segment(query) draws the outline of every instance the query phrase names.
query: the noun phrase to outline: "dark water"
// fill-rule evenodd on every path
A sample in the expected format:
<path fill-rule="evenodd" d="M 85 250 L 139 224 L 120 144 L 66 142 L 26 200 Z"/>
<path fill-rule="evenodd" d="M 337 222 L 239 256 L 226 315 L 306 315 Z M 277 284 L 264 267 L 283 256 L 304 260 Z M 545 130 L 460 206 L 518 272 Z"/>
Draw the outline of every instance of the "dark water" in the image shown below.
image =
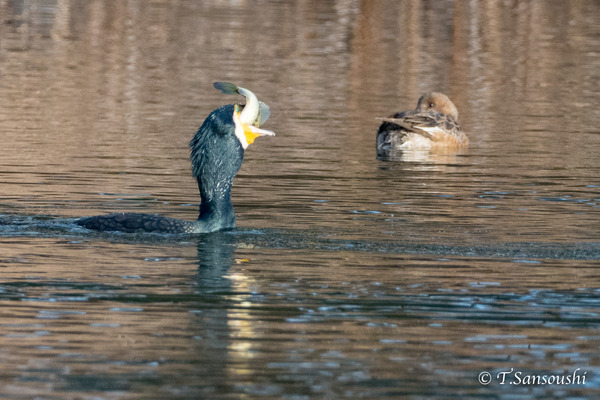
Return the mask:
<path fill-rule="evenodd" d="M 594 1 L 551 2 L 347 1 L 328 2 L 60 1 L 0 1 L 0 176 L 0 397 L 15 399 L 126 399 L 205 398 L 209 399 L 472 398 L 597 398 L 600 394 L 600 49 L 600 5 Z M 119 210 L 157 213 L 191 220 L 197 216 L 198 193 L 190 172 L 187 142 L 210 111 L 233 100 L 211 88 L 214 81 L 229 80 L 252 90 L 272 108 L 267 128 L 278 136 L 258 139 L 247 151 L 232 192 L 239 228 L 235 231 L 199 236 L 93 234 L 72 224 L 72 218 Z M 387 160 L 376 160 L 374 142 L 379 117 L 414 107 L 421 92 L 439 90 L 454 100 L 472 145 L 459 154 L 406 153 Z"/>

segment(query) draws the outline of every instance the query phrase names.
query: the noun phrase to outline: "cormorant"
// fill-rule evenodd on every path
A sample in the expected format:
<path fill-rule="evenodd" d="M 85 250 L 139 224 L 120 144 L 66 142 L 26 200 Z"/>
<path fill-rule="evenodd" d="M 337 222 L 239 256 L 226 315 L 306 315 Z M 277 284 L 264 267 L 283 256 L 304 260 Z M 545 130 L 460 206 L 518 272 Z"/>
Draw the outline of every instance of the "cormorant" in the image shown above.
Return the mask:
<path fill-rule="evenodd" d="M 192 170 L 193 176 L 197 179 L 201 200 L 198 220 L 188 221 L 151 214 L 133 213 L 115 213 L 78 219 L 77 224 L 89 229 L 101 231 L 178 233 L 205 233 L 235 228 L 236 224 L 234 210 L 231 200 L 231 189 L 234 178 L 241 166 L 245 150 L 259 135 L 275 136 L 274 132 L 258 128 L 268 120 L 270 114 L 269 107 L 257 99 L 256 95 L 249 90 L 227 82 L 215 82 L 213 87 L 228 95 L 238 93 L 246 98 L 246 105 L 231 104 L 220 107 L 209 114 L 190 142 Z"/>

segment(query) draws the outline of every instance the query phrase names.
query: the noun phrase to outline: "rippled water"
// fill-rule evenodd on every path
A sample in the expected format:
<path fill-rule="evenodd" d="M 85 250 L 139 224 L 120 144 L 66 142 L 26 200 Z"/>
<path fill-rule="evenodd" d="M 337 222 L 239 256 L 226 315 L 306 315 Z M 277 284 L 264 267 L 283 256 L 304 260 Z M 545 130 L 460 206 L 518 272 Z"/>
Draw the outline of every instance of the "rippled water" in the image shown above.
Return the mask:
<path fill-rule="evenodd" d="M 3 148 L 0 165 L 0 397 L 19 399 L 240 398 L 272 399 L 353 398 L 596 398 L 600 393 L 600 164 L 600 74 L 600 8 L 597 2 L 303 1 L 294 2 L 94 1 L 40 1 L 0 1 L 0 130 Z M 258 139 L 247 151 L 232 193 L 239 228 L 230 232 L 196 236 L 137 235 L 93 233 L 73 225 L 73 218 L 120 210 L 157 213 L 190 220 L 197 217 L 198 193 L 190 172 L 187 143 L 208 112 L 232 100 L 211 88 L 216 80 L 229 80 L 252 90 L 272 108 L 268 125 L 278 136 Z M 374 142 L 379 117 L 414 107 L 421 92 L 444 91 L 456 104 L 472 145 L 460 154 L 405 153 L 382 161 L 376 158 Z M 577 383 L 557 384 L 568 376 Z"/>

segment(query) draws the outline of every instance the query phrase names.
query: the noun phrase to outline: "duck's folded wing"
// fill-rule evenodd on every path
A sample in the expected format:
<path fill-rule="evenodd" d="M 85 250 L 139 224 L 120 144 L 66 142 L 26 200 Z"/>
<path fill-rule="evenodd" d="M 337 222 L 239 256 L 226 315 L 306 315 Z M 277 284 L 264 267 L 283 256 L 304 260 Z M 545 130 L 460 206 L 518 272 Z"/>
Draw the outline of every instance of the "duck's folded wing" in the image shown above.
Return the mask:
<path fill-rule="evenodd" d="M 436 130 L 439 130 L 437 120 L 433 116 L 425 115 L 420 115 L 406 115 L 401 118 L 395 118 L 391 117 L 387 118 L 378 118 L 381 120 L 398 126 L 406 131 L 415 133 L 435 142 L 437 139 Z"/>

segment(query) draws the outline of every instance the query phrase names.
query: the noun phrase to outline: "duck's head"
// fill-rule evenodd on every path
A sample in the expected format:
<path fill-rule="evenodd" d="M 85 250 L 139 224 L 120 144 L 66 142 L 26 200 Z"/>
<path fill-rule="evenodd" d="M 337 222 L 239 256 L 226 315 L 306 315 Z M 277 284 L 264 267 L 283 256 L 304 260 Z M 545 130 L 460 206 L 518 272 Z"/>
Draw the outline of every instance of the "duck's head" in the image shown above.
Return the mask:
<path fill-rule="evenodd" d="M 437 92 L 430 92 L 421 96 L 418 101 L 416 109 L 418 111 L 433 111 L 450 116 L 457 121 L 458 119 L 458 111 L 456 107 L 450 99 L 445 95 L 441 93 Z"/>
<path fill-rule="evenodd" d="M 246 99 L 246 104 L 243 106 L 236 104 L 234 106 L 233 119 L 235 126 L 235 133 L 243 148 L 246 149 L 248 145 L 252 144 L 257 137 L 265 135 L 270 136 L 275 136 L 274 132 L 268 130 L 260 129 L 260 126 L 266 122 L 270 115 L 269 107 L 264 103 L 259 101 L 254 93 L 247 89 L 239 87 L 231 83 L 225 82 L 215 82 L 214 87 L 223 93 L 228 94 L 242 94 Z"/>

